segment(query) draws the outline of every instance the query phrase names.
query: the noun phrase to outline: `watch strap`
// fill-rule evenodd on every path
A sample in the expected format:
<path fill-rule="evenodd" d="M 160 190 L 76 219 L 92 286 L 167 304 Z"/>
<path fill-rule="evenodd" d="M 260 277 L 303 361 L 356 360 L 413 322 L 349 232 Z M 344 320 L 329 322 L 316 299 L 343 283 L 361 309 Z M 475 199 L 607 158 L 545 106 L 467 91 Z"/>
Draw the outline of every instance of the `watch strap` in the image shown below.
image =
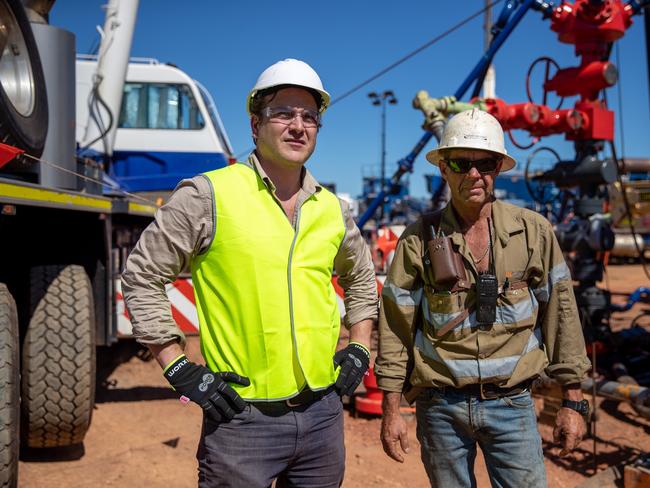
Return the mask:
<path fill-rule="evenodd" d="M 588 414 L 589 410 L 589 406 L 586 400 L 579 401 L 575 401 L 566 399 L 563 399 L 561 406 L 564 407 L 569 408 L 575 411 L 584 416 Z"/>

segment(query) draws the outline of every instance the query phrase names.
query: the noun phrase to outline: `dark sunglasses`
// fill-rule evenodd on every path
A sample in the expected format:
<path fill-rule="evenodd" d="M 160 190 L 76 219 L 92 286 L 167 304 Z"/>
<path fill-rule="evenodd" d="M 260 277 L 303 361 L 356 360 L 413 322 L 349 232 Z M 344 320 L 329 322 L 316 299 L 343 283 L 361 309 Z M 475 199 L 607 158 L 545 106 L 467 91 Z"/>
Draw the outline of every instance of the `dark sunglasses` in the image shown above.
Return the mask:
<path fill-rule="evenodd" d="M 472 167 L 476 168 L 481 174 L 495 173 L 500 163 L 500 159 L 492 158 L 485 158 L 479 160 L 457 159 L 449 159 L 445 160 L 448 167 L 454 172 L 460 174 L 468 173 Z"/>

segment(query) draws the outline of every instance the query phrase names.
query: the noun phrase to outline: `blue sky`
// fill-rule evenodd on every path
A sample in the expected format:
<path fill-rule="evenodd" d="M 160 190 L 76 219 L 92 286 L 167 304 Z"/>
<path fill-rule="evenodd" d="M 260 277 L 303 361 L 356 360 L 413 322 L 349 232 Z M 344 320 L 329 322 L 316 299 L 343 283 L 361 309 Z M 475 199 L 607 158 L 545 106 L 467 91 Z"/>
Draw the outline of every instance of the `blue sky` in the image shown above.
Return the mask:
<path fill-rule="evenodd" d="M 213 95 L 236 153 L 240 153 L 251 146 L 249 123 L 245 108 L 245 98 L 260 72 L 275 61 L 289 57 L 305 60 L 319 72 L 326 88 L 335 98 L 483 7 L 484 0 L 374 1 L 367 0 L 288 3 L 284 2 L 196 0 L 192 1 L 140 0 L 131 56 L 151 57 L 173 63 L 206 86 Z M 361 191 L 362 172 L 378 171 L 380 156 L 380 108 L 371 105 L 366 93 L 392 89 L 400 102 L 387 108 L 387 174 L 392 174 L 398 160 L 408 154 L 422 135 L 423 116 L 410 105 L 418 90 L 426 90 L 435 97 L 453 94 L 483 53 L 483 17 L 478 18 L 331 108 L 325 116 L 316 152 L 307 165 L 320 181 L 336 183 L 339 191 L 358 195 Z M 619 126 L 619 107 L 617 86 L 608 91 L 609 106 L 616 112 L 617 151 L 629 157 L 650 157 L 648 79 L 642 16 L 638 16 L 619 44 L 620 60 L 614 52 L 611 59 L 618 66 L 622 89 L 622 115 L 625 132 L 622 149 Z M 561 44 L 539 12 L 530 11 L 494 59 L 497 73 L 497 96 L 511 103 L 526 101 L 525 78 L 529 64 L 540 55 L 553 57 L 563 68 L 579 64 L 571 45 Z M 50 23 L 75 33 L 78 52 L 87 53 L 98 36 L 95 26 L 104 24 L 103 2 L 95 0 L 57 1 L 50 15 Z M 410 177 L 411 194 L 425 197 L 424 173 L 438 171 L 426 162 L 424 153 L 435 146 L 433 139 L 416 160 L 414 173 Z M 552 136 L 535 146 L 549 145 L 559 151 L 563 159 L 573 158 L 573 148 L 559 136 Z M 531 150 L 521 151 L 508 142 L 507 149 L 523 165 Z M 532 88 L 538 102 L 541 98 L 540 84 Z M 516 132 L 516 137 L 522 142 L 528 141 L 528 134 Z M 563 107 L 572 106 L 576 98 L 565 99 Z M 500 3 L 494 9 L 494 17 L 501 11 Z"/>

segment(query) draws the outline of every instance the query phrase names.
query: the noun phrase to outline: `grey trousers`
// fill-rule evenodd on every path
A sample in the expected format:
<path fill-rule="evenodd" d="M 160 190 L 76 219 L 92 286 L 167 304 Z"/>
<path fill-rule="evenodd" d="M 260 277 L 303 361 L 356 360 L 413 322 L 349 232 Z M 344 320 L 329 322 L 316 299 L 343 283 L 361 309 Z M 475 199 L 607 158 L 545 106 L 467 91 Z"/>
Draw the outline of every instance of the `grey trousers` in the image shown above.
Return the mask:
<path fill-rule="evenodd" d="M 289 487 L 332 488 L 340 486 L 344 477 L 345 449 L 343 439 L 343 426 L 342 403 L 337 393 L 333 391 L 322 398 L 306 406 L 290 408 L 280 401 L 269 405 L 263 403 L 249 404 L 243 412 L 227 423 L 216 423 L 204 417 L 201 438 L 197 454 L 199 474 L 199 487 L 267 488 L 277 479 L 276 487 Z"/>

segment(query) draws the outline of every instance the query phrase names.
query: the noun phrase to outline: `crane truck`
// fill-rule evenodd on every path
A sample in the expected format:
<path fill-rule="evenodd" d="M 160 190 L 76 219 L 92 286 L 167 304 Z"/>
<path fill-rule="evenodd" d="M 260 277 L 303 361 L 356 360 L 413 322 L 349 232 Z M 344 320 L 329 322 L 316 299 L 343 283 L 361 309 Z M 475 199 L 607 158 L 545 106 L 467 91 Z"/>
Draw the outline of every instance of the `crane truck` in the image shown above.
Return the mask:
<path fill-rule="evenodd" d="M 90 424 L 95 397 L 96 347 L 114 344 L 120 335 L 119 291 L 116 286 L 123 263 L 144 228 L 151 222 L 157 208 L 156 200 L 169 193 L 180 179 L 230 163 L 233 152 L 209 91 L 178 68 L 149 59 L 129 59 L 138 1 L 109 0 L 101 43 L 97 56 L 76 56 L 74 34 L 47 23 L 52 0 L 0 0 L 0 250 L 0 488 L 16 487 L 19 446 L 30 449 L 59 448 L 81 444 Z"/>

